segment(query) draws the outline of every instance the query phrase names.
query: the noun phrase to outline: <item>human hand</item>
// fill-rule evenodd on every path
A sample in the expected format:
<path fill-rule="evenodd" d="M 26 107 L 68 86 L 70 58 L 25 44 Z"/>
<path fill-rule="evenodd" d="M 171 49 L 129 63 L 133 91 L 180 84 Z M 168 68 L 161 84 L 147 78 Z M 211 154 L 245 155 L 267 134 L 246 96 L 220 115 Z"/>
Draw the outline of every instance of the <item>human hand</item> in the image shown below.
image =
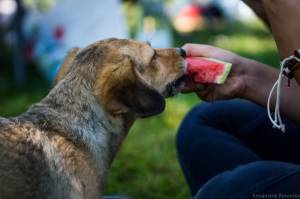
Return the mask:
<path fill-rule="evenodd" d="M 232 69 L 226 80 L 224 84 L 220 85 L 214 84 L 210 84 L 204 85 L 200 90 L 198 85 L 190 79 L 187 80 L 185 86 L 182 91 L 183 93 L 190 92 L 196 92 L 199 97 L 204 100 L 209 101 L 228 99 L 238 97 L 242 97 L 246 89 L 246 78 L 244 78 L 244 74 L 245 76 L 248 68 L 245 68 L 243 63 L 246 62 L 246 59 L 237 55 L 233 53 L 216 47 L 206 45 L 194 44 L 186 44 L 182 47 L 186 52 L 186 57 L 206 57 L 218 59 L 228 62 L 232 63 Z"/>

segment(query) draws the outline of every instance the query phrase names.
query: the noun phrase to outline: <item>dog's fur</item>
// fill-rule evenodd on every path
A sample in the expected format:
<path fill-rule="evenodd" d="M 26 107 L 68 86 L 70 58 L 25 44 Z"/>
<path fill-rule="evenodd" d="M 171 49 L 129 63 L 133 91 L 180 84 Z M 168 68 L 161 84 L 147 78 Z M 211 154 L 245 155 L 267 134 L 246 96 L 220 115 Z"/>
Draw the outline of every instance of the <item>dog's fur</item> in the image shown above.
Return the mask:
<path fill-rule="evenodd" d="M 15 118 L 0 118 L 0 198 L 8 199 L 13 198 L 65 198 L 99 198 L 104 184 L 108 169 L 118 149 L 134 120 L 138 117 L 148 117 L 162 112 L 165 105 L 164 98 L 174 94 L 175 90 L 174 81 L 183 75 L 183 61 L 177 49 L 154 49 L 145 43 L 128 40 L 108 39 L 93 44 L 83 49 L 73 49 L 66 58 L 56 80 L 56 85 L 42 101 L 30 107 L 28 111 Z"/>

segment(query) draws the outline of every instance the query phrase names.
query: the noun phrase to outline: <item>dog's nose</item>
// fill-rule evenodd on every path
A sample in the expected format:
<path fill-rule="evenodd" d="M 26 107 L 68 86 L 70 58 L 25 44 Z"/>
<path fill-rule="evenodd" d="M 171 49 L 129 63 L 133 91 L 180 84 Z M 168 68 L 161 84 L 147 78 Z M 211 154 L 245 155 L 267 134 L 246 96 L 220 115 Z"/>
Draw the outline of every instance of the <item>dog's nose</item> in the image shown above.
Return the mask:
<path fill-rule="evenodd" d="M 185 58 L 186 56 L 186 52 L 183 48 L 179 48 L 179 53 L 181 57 Z"/>

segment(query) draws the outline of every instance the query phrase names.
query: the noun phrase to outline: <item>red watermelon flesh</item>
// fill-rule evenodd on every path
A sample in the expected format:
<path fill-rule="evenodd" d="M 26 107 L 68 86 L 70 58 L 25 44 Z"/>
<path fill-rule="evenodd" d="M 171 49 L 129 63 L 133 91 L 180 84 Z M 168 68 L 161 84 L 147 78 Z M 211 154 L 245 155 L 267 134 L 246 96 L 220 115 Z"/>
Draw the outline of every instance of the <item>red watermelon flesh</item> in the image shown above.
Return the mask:
<path fill-rule="evenodd" d="M 196 83 L 206 83 L 223 84 L 225 81 L 231 69 L 232 65 L 231 63 L 221 61 L 216 59 L 200 57 L 186 57 L 185 60 L 187 64 L 187 72 L 193 79 Z"/>

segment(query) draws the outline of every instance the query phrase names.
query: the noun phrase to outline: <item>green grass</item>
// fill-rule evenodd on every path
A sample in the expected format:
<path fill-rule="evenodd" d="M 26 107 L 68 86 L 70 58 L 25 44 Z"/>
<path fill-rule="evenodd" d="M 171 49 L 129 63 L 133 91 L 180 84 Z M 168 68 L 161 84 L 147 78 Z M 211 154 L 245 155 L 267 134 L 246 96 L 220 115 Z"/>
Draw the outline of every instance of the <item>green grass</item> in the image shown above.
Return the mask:
<path fill-rule="evenodd" d="M 165 112 L 155 117 L 147 119 L 141 119 L 136 122 L 132 128 L 113 164 L 108 178 L 108 182 L 105 191 L 106 194 L 120 194 L 129 196 L 134 198 L 153 199 L 163 199 L 167 198 L 178 199 L 190 198 L 191 197 L 186 183 L 183 176 L 176 156 L 175 141 L 176 132 L 184 115 L 195 105 L 201 101 L 194 94 L 188 95 L 180 95 L 174 98 L 167 100 L 167 106 Z M 189 35 L 180 35 L 174 32 L 175 46 L 180 46 L 187 42 L 204 43 L 218 46 L 250 58 L 254 58 L 265 63 L 276 66 L 279 60 L 274 43 L 268 31 L 260 24 L 255 22 L 250 24 L 227 24 L 218 30 L 210 29 L 199 31 Z M 12 64 L 8 59 L 5 63 L 7 71 L 0 68 L 0 115 L 5 116 L 17 115 L 27 109 L 30 104 L 39 100 L 48 93 L 48 87 L 42 82 L 41 78 L 37 78 L 37 72 L 31 67 L 29 81 L 23 90 L 15 89 L 11 84 L 11 71 L 7 66 Z M 11 57 L 8 53 L 5 57 Z"/>

